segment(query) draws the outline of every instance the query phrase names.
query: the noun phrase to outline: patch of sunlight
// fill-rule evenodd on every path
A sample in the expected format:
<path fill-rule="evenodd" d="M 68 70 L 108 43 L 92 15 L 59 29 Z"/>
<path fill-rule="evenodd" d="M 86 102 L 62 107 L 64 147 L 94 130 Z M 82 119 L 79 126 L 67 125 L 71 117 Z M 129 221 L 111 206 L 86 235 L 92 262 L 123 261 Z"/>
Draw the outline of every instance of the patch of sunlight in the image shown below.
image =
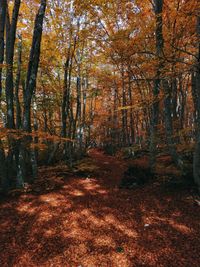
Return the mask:
<path fill-rule="evenodd" d="M 49 204 L 50 206 L 55 207 L 59 207 L 64 200 L 65 203 L 66 199 L 63 197 L 65 196 L 57 195 L 44 195 L 46 196 L 41 196 L 40 199 L 42 201 Z M 72 205 L 68 206 L 66 202 L 64 205 L 66 206 L 66 204 L 68 208 Z"/>
<path fill-rule="evenodd" d="M 86 219 L 90 222 L 92 222 L 90 223 L 96 226 L 96 227 L 100 227 L 105 226 L 105 221 L 101 220 L 103 219 L 98 219 L 98 218 L 92 215 L 91 215 Z"/>
<path fill-rule="evenodd" d="M 71 186 L 68 185 L 64 185 L 62 188 L 69 190 L 71 190 Z"/>
<path fill-rule="evenodd" d="M 108 223 L 112 224 L 116 224 L 119 223 L 117 219 L 111 214 L 106 215 L 104 216 L 104 220 Z"/>
<path fill-rule="evenodd" d="M 94 243 L 98 246 L 111 246 L 113 249 L 116 245 L 116 242 L 112 239 L 114 238 L 112 238 L 107 235 L 103 235 L 95 237 Z"/>
<path fill-rule="evenodd" d="M 85 185 L 84 188 L 84 189 L 89 191 L 94 190 L 96 190 L 98 187 L 97 186 L 92 184 L 87 184 L 89 185 Z"/>
<path fill-rule="evenodd" d="M 85 209 L 81 211 L 80 214 L 80 218 L 83 218 L 84 216 L 84 220 L 87 221 L 93 225 L 97 227 L 100 227 L 105 226 L 105 222 L 104 220 L 93 215 L 90 211 L 91 210 Z"/>
<path fill-rule="evenodd" d="M 145 252 L 142 257 L 141 256 L 140 262 L 143 266 L 147 266 L 151 267 L 149 266 L 155 267 L 153 266 L 158 266 L 157 263 L 158 265 L 159 256 L 158 256 L 159 254 L 161 258 L 167 253 L 165 252 L 164 254 L 164 249 L 163 249 L 159 247 L 159 249 L 157 249 L 155 253 L 151 252 L 145 250 Z M 162 250 L 162 254 L 161 252 Z"/>
<path fill-rule="evenodd" d="M 104 216 L 104 220 L 105 220 L 107 224 L 110 224 L 114 226 L 116 230 L 119 230 L 125 234 L 130 237 L 135 238 L 139 235 L 138 234 L 135 230 L 131 229 L 125 225 L 123 224 L 118 220 L 111 214 Z"/>
<path fill-rule="evenodd" d="M 151 217 L 147 218 L 150 220 L 147 221 L 148 223 L 156 225 L 164 223 L 165 224 L 167 224 L 174 228 L 176 230 L 184 234 L 191 234 L 193 231 L 193 229 L 192 229 L 187 226 L 172 219 L 156 217 L 155 215 L 155 217 Z M 178 216 L 179 213 L 176 213 L 172 215 L 177 216 Z"/>
<path fill-rule="evenodd" d="M 66 249 L 63 253 L 64 257 L 67 259 L 71 258 L 72 254 L 74 258 L 78 260 L 79 259 L 81 259 L 81 263 L 83 261 L 82 257 L 84 257 L 84 256 L 89 254 L 88 251 L 87 244 L 84 242 L 83 244 L 82 242 L 78 244 L 77 245 L 72 247 L 71 245 L 70 248 Z M 71 267 L 71 266 L 78 267 L 83 267 L 86 266 L 93 267 L 93 265 L 85 265 L 83 266 L 83 265 L 79 263 L 80 264 L 72 265 L 64 265 L 62 264 L 58 266 L 68 267 L 68 266 Z M 55 265 L 57 266 L 59 265 Z"/>
<path fill-rule="evenodd" d="M 43 235 L 45 237 L 51 237 L 56 235 L 56 231 L 53 229 L 49 229 L 45 231 Z"/>
<path fill-rule="evenodd" d="M 109 192 L 106 190 L 101 189 L 96 191 L 100 194 L 107 194 Z"/>
<path fill-rule="evenodd" d="M 84 209 L 79 213 L 82 215 L 88 216 L 92 214 L 91 213 L 89 209 Z"/>
<path fill-rule="evenodd" d="M 74 190 L 70 192 L 69 191 L 70 195 L 77 196 L 84 196 L 85 195 L 82 191 L 78 190 L 74 189 L 76 190 Z"/>
<path fill-rule="evenodd" d="M 129 228 L 122 224 L 123 225 L 120 225 L 116 226 L 117 229 L 121 231 L 129 237 L 136 238 L 138 237 L 138 233 L 132 229 Z"/>
<path fill-rule="evenodd" d="M 194 231 L 193 230 L 185 225 L 172 220 L 169 220 L 169 224 L 175 229 L 180 232 L 184 234 L 190 234 Z"/>
<path fill-rule="evenodd" d="M 85 266 L 89 267 L 104 266 L 108 267 L 113 265 L 110 264 L 104 265 L 102 263 L 102 258 L 101 259 L 99 255 L 98 260 L 96 255 L 92 255 L 88 253 L 81 259 L 81 264 L 77 267 L 81 266 L 79 267 L 87 267 Z M 100 256 L 102 257 L 104 256 Z"/>
<path fill-rule="evenodd" d="M 51 217 L 53 217 L 51 213 L 46 211 L 44 211 L 40 212 L 40 214 L 38 216 L 38 221 L 40 222 L 47 221 L 51 219 L 53 218 Z"/>
<path fill-rule="evenodd" d="M 67 238 L 73 238 L 77 240 L 82 241 L 88 240 L 88 238 L 92 238 L 93 236 L 89 228 L 86 230 L 79 226 L 79 225 L 76 221 L 76 224 L 70 225 L 70 229 L 67 231 L 63 231 L 63 236 Z"/>
<path fill-rule="evenodd" d="M 89 180 L 85 180 L 85 182 L 83 184 L 84 189 L 89 190 L 93 190 L 100 189 L 103 188 L 99 185 L 95 183 L 97 182 L 90 179 Z"/>
<path fill-rule="evenodd" d="M 128 267 L 133 266 L 134 262 L 130 262 L 130 260 L 128 260 L 127 255 L 123 253 L 119 253 L 113 252 L 111 258 L 112 266 L 124 267 Z"/>
<path fill-rule="evenodd" d="M 47 203 L 55 201 L 55 196 L 47 195 L 43 196 L 40 196 L 40 200 L 44 202 L 49 202 Z"/>
<path fill-rule="evenodd" d="M 31 207 L 31 205 L 27 204 L 23 204 L 22 206 L 22 204 L 16 208 L 18 212 L 25 212 L 30 214 L 34 214 L 36 211 L 37 207 Z"/>

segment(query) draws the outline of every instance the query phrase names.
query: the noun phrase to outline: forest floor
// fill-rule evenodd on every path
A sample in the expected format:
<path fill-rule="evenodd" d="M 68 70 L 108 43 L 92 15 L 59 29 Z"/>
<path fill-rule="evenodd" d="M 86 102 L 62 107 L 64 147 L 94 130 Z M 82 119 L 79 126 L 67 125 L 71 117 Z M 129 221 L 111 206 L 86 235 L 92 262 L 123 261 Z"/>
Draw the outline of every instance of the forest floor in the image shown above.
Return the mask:
<path fill-rule="evenodd" d="M 89 155 L 99 168 L 89 177 L 85 178 L 72 175 L 65 175 L 65 166 L 46 168 L 41 168 L 40 173 L 41 177 L 53 176 L 61 181 L 60 187 L 52 189 L 24 194 L 0 201 L 0 267 L 8 266 L 25 267 L 39 266 L 84 267 L 138 267 L 143 266 L 200 267 L 200 207 L 196 205 L 189 190 L 167 190 L 159 179 L 140 187 L 133 189 L 119 189 L 119 184 L 127 165 L 127 161 L 106 155 L 97 150 L 92 150 Z"/>

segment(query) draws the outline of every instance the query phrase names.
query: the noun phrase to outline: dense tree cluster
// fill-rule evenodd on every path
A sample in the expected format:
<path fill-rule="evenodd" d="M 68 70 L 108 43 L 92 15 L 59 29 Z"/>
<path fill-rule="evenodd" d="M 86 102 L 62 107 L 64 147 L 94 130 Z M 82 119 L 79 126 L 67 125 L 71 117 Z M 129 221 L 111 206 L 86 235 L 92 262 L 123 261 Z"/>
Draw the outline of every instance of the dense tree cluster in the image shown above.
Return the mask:
<path fill-rule="evenodd" d="M 81 156 L 88 146 L 95 144 L 115 150 L 120 147 L 146 148 L 150 153 L 150 167 L 154 169 L 158 150 L 162 148 L 169 152 L 177 167 L 184 173 L 187 167 L 181 154 L 184 149 L 194 152 L 193 167 L 194 179 L 200 188 L 200 4 L 198 0 L 155 0 L 149 1 L 129 0 L 90 0 L 86 1 L 72 0 L 32 0 L 1 0 L 0 5 L 0 152 L 0 165 L 1 187 L 5 191 L 12 187 L 23 187 L 24 183 L 33 181 L 37 174 L 37 163 L 51 164 L 57 158 L 71 164 L 73 159 Z"/>

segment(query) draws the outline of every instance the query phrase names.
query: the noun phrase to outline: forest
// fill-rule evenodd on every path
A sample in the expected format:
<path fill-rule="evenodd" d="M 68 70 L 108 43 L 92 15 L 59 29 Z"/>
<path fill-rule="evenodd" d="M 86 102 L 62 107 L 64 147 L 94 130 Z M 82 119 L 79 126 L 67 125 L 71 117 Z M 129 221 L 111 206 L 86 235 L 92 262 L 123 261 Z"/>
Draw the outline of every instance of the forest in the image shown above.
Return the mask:
<path fill-rule="evenodd" d="M 200 4 L 199 0 L 16 0 L 0 0 L 0 266 L 5 267 L 59 266 L 74 267 L 138 267 L 142 266 L 187 267 L 200 267 Z"/>

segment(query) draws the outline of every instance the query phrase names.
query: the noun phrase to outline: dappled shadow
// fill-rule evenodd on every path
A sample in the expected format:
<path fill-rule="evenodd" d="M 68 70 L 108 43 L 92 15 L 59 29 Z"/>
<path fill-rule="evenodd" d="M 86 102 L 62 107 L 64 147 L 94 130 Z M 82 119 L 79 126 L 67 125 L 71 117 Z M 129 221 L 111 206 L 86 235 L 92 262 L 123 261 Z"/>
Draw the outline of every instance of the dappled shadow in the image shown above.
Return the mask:
<path fill-rule="evenodd" d="M 186 195 L 181 194 L 171 194 L 163 192 L 158 185 L 149 185 L 133 190 L 119 190 L 118 186 L 123 172 L 126 167 L 125 163 L 97 152 L 93 155 L 102 171 L 102 176 L 85 179 L 71 177 L 64 184 L 61 189 L 52 192 L 36 195 L 23 195 L 16 199 L 4 201 L 0 204 L 0 266 L 80 266 L 84 267 L 93 266 L 115 266 L 131 267 L 138 266 L 199 266 L 200 251 L 199 246 L 200 237 L 199 208 L 186 200 Z"/>

